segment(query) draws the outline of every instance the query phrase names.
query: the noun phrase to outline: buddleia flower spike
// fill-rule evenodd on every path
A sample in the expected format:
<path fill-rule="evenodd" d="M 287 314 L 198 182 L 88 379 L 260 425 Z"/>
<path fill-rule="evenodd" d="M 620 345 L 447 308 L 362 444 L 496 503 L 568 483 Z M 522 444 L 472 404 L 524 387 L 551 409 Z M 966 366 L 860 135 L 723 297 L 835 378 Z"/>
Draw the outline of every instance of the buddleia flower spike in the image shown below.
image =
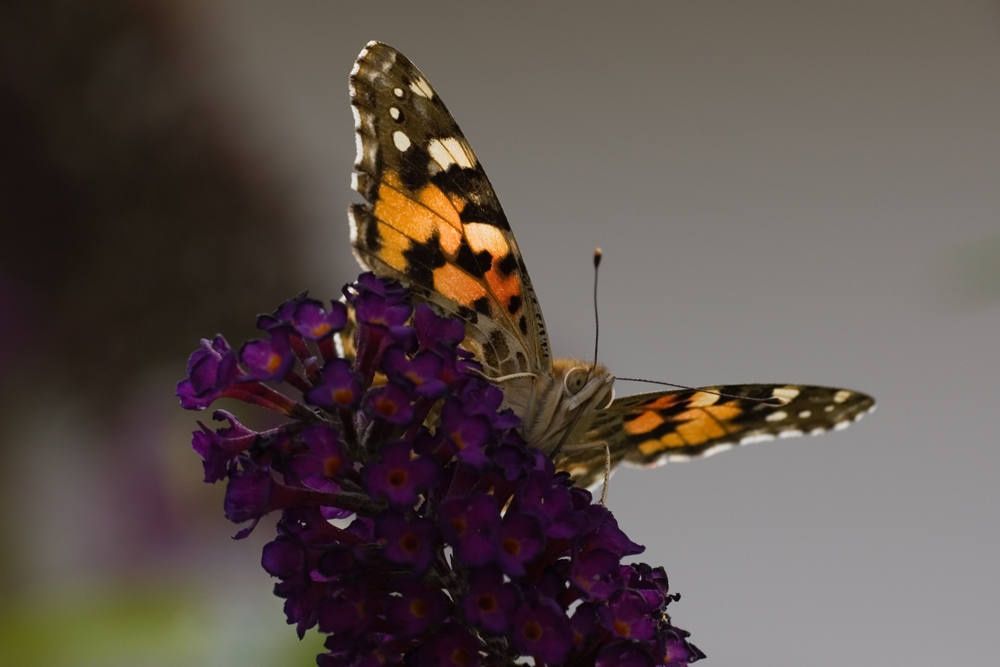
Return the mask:
<path fill-rule="evenodd" d="M 704 657 L 665 612 L 678 595 L 669 593 L 665 570 L 621 560 L 644 551 L 620 529 L 612 513 L 560 472 L 546 454 L 526 446 L 517 429 L 521 420 L 502 409 L 503 392 L 483 378 L 479 364 L 460 348 L 461 323 L 435 315 L 427 305 L 412 306 L 408 289 L 366 273 L 343 291 L 357 323 L 353 323 L 342 302 L 325 303 L 300 295 L 257 321 L 265 336 L 234 349 L 221 335 L 205 341 L 189 360 L 187 377 L 176 386 L 183 408 L 205 411 L 218 398 L 234 398 L 281 414 L 284 424 L 258 432 L 223 410 L 214 411 L 215 429 L 200 422 L 192 446 L 203 459 L 205 482 L 226 481 L 224 513 L 241 527 L 235 537 L 245 538 L 265 514 L 280 512 L 276 537 L 263 548 L 262 566 L 277 582 L 273 592 L 285 600 L 284 613 L 301 637 L 312 628 L 326 635 L 325 652 L 316 657 L 319 667 L 386 665 L 507 665 L 531 656 L 537 665 L 686 665 Z M 344 349 L 356 350 L 354 357 L 339 356 L 335 339 L 349 326 L 357 335 Z"/>

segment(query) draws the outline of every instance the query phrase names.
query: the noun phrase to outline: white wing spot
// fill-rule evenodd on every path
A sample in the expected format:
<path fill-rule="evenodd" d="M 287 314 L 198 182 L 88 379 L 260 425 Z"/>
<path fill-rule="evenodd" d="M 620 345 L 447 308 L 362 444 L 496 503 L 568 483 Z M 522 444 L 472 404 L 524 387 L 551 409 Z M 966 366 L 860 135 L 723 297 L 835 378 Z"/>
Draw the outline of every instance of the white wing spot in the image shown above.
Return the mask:
<path fill-rule="evenodd" d="M 400 131 L 395 131 L 393 134 L 393 141 L 398 150 L 405 152 L 412 146 L 410 139 L 406 135 L 406 134 Z"/>
<path fill-rule="evenodd" d="M 850 423 L 850 422 L 846 421 L 842 421 L 836 423 L 833 428 L 837 431 L 845 429 L 849 427 Z"/>
<path fill-rule="evenodd" d="M 832 412 L 835 408 L 835 406 L 831 404 L 824 406 L 824 411 L 827 412 Z"/>
<path fill-rule="evenodd" d="M 402 98 L 404 96 L 404 92 L 400 87 L 399 89 L 398 87 L 393 89 L 393 91 L 394 95 L 398 98 Z"/>
<path fill-rule="evenodd" d="M 452 164 L 456 164 L 462 168 L 471 169 L 475 167 L 475 160 L 470 149 L 455 137 L 442 139 L 433 139 L 428 146 L 428 150 L 431 156 L 441 167 L 443 171 L 447 171 Z"/>
<path fill-rule="evenodd" d="M 426 98 L 431 99 L 434 95 L 433 90 L 428 82 L 422 77 L 420 77 L 409 85 L 410 89 L 416 94 Z"/>
<path fill-rule="evenodd" d="M 360 132 L 362 122 L 359 111 L 356 107 L 352 105 L 352 111 L 354 116 L 355 126 L 356 156 L 355 161 L 355 165 L 360 165 L 361 161 L 364 156 L 364 150 L 363 141 Z"/>
<path fill-rule="evenodd" d="M 774 422 L 781 421 L 787 418 L 788 414 L 783 410 L 779 410 L 769 414 L 765 417 L 766 421 L 770 422 Z"/>
<path fill-rule="evenodd" d="M 400 115 L 400 110 L 396 107 L 390 107 L 389 111 L 390 115 L 394 120 L 398 120 Z"/>
<path fill-rule="evenodd" d="M 735 446 L 731 443 L 719 443 L 709 448 L 703 452 L 702 456 L 705 457 L 711 456 L 731 449 Z"/>
<path fill-rule="evenodd" d="M 844 402 L 852 396 L 853 392 L 846 390 L 840 390 L 833 396 L 833 402 L 839 404 Z"/>
<path fill-rule="evenodd" d="M 743 445 L 752 444 L 762 442 L 771 441 L 775 439 L 775 435 L 768 433 L 761 433 L 759 434 L 750 435 L 740 439 L 740 444 Z"/>
<path fill-rule="evenodd" d="M 772 393 L 774 397 L 776 397 L 782 400 L 787 404 L 796 398 L 801 393 L 799 388 L 792 387 L 780 387 L 774 389 Z"/>
<path fill-rule="evenodd" d="M 804 410 L 798 413 L 798 417 L 801 419 L 805 419 L 809 418 L 812 414 L 813 413 L 809 410 Z"/>
<path fill-rule="evenodd" d="M 350 233 L 350 242 L 353 247 L 356 243 L 358 238 L 358 226 L 357 221 L 352 210 L 349 209 L 348 213 Z M 334 336 L 334 338 L 339 339 L 339 336 Z"/>
<path fill-rule="evenodd" d="M 815 428 L 808 433 L 811 435 L 818 435 L 822 434 L 826 432 L 826 429 L 823 427 L 817 427 Z"/>
<path fill-rule="evenodd" d="M 789 430 L 781 431 L 778 435 L 779 438 L 790 438 L 799 437 L 803 435 L 803 431 L 795 429 L 791 429 Z"/>

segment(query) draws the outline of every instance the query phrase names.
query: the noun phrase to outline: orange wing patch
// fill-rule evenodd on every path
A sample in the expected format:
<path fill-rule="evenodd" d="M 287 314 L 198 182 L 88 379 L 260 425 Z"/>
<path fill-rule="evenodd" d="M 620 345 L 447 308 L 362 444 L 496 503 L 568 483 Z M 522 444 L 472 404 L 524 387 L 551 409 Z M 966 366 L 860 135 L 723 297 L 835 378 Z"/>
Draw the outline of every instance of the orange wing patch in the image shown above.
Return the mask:
<path fill-rule="evenodd" d="M 433 275 L 434 289 L 450 299 L 470 308 L 477 300 L 487 297 L 487 291 L 483 285 L 462 271 L 453 264 L 447 264 L 435 269 Z"/>
<path fill-rule="evenodd" d="M 637 417 L 626 422 L 623 427 L 626 433 L 630 435 L 639 435 L 651 432 L 657 428 L 665 422 L 664 418 L 660 416 L 657 412 L 651 410 L 641 414 Z"/>
<path fill-rule="evenodd" d="M 522 303 L 522 288 L 515 272 L 509 270 L 505 273 L 502 266 L 503 260 L 511 254 L 511 248 L 505 235 L 498 227 L 485 223 L 471 222 L 465 224 L 465 235 L 473 252 L 477 253 L 488 252 L 492 259 L 490 267 L 484 275 L 490 289 L 511 316 L 515 315 L 520 311 Z M 511 297 L 517 297 L 515 301 L 511 302 Z"/>
<path fill-rule="evenodd" d="M 429 184 L 412 196 L 407 194 L 396 172 L 385 172 L 384 180 L 379 187 L 379 196 L 374 209 L 375 217 L 409 238 L 421 243 L 426 243 L 437 231 L 443 250 L 447 253 L 456 254 L 461 241 L 462 224 L 459 218 L 459 213 L 446 195 L 433 184 Z"/>
<path fill-rule="evenodd" d="M 700 445 L 710 440 L 721 438 L 740 429 L 728 423 L 743 412 L 736 401 L 726 404 L 701 407 L 688 410 L 672 417 L 668 422 L 655 412 L 645 412 L 635 419 L 625 422 L 624 428 L 627 435 L 639 435 L 659 430 L 666 424 L 670 430 L 654 438 L 643 441 L 637 446 L 644 456 L 650 456 L 665 449 Z"/>

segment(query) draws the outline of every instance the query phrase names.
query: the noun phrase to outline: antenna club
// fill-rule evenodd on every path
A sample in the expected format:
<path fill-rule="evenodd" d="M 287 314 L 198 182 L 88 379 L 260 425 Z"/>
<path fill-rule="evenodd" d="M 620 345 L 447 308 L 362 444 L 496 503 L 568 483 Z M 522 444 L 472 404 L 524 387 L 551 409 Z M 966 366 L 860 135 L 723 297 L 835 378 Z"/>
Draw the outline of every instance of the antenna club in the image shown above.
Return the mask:
<path fill-rule="evenodd" d="M 602 250 L 599 248 L 595 248 L 593 260 L 595 269 L 599 267 L 602 257 Z"/>

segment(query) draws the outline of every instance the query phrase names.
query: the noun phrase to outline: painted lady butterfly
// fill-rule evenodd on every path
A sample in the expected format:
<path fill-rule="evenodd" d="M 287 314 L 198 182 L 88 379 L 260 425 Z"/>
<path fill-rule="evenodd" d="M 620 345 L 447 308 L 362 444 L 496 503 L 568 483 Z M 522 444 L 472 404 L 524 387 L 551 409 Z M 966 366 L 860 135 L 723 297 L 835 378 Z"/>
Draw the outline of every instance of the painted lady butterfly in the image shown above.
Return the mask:
<path fill-rule="evenodd" d="M 622 462 L 645 466 L 706 456 L 741 444 L 843 428 L 873 409 L 873 398 L 854 391 L 814 386 L 755 384 L 655 392 L 614 399 L 613 377 L 605 367 L 576 359 L 553 359 L 541 310 L 512 231 L 484 171 L 463 133 L 427 80 L 407 58 L 389 46 L 373 41 L 361 52 L 349 78 L 358 147 L 353 186 L 369 203 L 350 207 L 351 242 L 359 264 L 380 276 L 398 279 L 412 288 L 414 298 L 466 323 L 465 347 L 474 352 L 486 375 L 505 389 L 505 404 L 523 419 L 522 433 L 528 443 L 550 455 L 584 487 L 603 478 L 608 446 L 612 467 Z"/>

